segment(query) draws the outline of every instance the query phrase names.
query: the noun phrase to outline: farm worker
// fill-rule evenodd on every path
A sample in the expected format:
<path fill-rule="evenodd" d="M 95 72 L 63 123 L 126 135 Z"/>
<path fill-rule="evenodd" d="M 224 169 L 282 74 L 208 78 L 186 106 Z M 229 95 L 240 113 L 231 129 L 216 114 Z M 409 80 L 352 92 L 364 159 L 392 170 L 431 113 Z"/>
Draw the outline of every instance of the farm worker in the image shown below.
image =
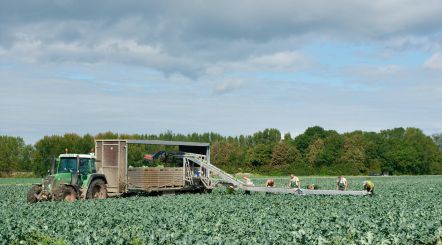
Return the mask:
<path fill-rule="evenodd" d="M 318 189 L 318 186 L 314 184 L 309 184 L 307 187 L 307 189 L 312 190 Z"/>
<path fill-rule="evenodd" d="M 346 191 L 348 187 L 348 183 L 345 177 L 341 175 L 341 176 L 338 177 L 337 183 L 336 187 L 337 185 L 337 190 L 342 190 Z"/>
<path fill-rule="evenodd" d="M 265 187 L 275 187 L 275 184 L 273 179 L 269 179 L 267 180 L 265 185 L 267 186 Z"/>
<path fill-rule="evenodd" d="M 245 181 L 246 186 L 256 186 L 254 184 L 248 177 L 244 176 L 243 178 Z"/>
<path fill-rule="evenodd" d="M 374 194 L 374 183 L 370 180 L 366 181 L 364 181 L 363 184 L 364 191 L 365 189 L 366 191 L 371 193 Z"/>
<path fill-rule="evenodd" d="M 298 177 L 292 174 L 291 173 L 290 179 L 288 185 L 289 188 L 296 188 L 300 189 L 301 183 Z"/>
<path fill-rule="evenodd" d="M 255 186 L 254 184 L 248 177 L 244 176 L 243 179 L 245 180 L 245 184 L 247 187 L 251 187 Z M 250 191 L 246 190 L 245 193 L 246 194 L 250 194 Z"/>

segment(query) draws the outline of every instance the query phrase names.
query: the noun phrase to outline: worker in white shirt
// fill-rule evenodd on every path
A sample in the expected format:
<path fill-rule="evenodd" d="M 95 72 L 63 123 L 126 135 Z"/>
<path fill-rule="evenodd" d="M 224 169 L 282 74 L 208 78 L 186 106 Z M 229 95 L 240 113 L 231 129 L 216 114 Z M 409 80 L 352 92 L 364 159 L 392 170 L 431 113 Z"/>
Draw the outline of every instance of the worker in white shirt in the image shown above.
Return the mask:
<path fill-rule="evenodd" d="M 248 177 L 244 176 L 243 178 L 245 181 L 245 185 L 251 187 L 255 186 L 253 182 Z"/>
<path fill-rule="evenodd" d="M 337 181 L 336 188 L 337 190 L 346 191 L 348 187 L 348 183 L 346 178 L 345 177 L 341 175 L 342 176 L 339 176 Z"/>
<path fill-rule="evenodd" d="M 291 174 L 290 179 L 288 184 L 288 188 L 296 188 L 300 189 L 301 185 L 301 183 L 298 177 L 293 174 Z"/>

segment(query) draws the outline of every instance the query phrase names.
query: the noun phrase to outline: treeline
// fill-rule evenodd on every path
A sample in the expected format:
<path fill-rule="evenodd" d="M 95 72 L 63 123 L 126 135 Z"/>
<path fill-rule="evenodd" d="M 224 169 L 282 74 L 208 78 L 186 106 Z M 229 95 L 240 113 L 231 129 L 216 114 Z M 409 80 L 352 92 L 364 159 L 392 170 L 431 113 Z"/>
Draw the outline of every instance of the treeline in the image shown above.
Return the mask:
<path fill-rule="evenodd" d="M 39 175 L 45 175 L 49 169 L 51 156 L 62 154 L 67 149 L 73 153 L 87 153 L 94 149 L 94 139 L 142 139 L 205 142 L 211 142 L 211 162 L 221 168 L 231 173 L 246 172 L 276 175 L 294 173 L 298 175 L 363 175 L 384 173 L 395 174 L 442 174 L 442 133 L 428 137 L 418 128 L 398 128 L 374 132 L 357 131 L 340 134 L 333 130 L 326 130 L 318 126 L 307 128 L 304 133 L 293 138 L 290 134 L 281 135 L 280 131 L 276 129 L 266 129 L 251 135 L 242 135 L 235 137 L 226 137 L 216 133 L 175 134 L 169 131 L 158 135 L 146 134 L 120 134 L 109 132 L 98 134 L 94 136 L 87 134 L 82 136 L 72 133 L 61 136 L 46 136 L 33 145 L 26 145 L 21 137 L 0 136 L 0 172 L 9 173 L 17 171 L 31 171 Z M 129 164 L 136 166 L 143 164 L 142 159 L 145 154 L 164 149 L 169 150 L 177 150 L 172 147 L 161 148 L 156 146 L 130 145 L 129 150 Z"/>

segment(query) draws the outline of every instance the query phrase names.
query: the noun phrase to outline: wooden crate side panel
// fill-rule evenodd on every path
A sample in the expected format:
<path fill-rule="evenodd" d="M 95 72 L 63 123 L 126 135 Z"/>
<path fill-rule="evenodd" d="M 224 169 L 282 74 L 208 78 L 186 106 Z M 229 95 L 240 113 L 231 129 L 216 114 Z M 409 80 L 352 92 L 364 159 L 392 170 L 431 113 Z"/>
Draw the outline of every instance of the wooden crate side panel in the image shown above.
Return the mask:
<path fill-rule="evenodd" d="M 129 187 L 144 188 L 144 189 L 155 188 L 180 187 L 184 186 L 183 172 L 183 168 L 130 168 L 128 171 Z"/>

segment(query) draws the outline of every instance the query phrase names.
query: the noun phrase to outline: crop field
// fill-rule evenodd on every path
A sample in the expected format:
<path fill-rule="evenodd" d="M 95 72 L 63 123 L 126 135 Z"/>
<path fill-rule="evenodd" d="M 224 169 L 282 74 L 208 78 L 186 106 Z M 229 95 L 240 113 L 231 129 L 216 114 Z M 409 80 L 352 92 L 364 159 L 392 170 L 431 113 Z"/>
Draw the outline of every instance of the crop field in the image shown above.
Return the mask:
<path fill-rule="evenodd" d="M 37 183 L 41 181 L 41 178 L 0 178 L 0 185 L 29 185 L 33 183 Z"/>
<path fill-rule="evenodd" d="M 169 195 L 153 197 L 139 196 L 90 201 L 26 203 L 25 196 L 29 186 L 19 185 L 0 185 L 0 244 L 20 243 L 25 244 L 34 244 L 39 241 L 43 244 L 236 244 L 404 244 L 441 244 L 442 234 L 442 176 L 403 176 L 401 177 L 373 177 L 376 187 L 374 196 L 304 196 L 258 193 L 247 195 L 240 191 L 228 195 L 223 189 L 216 189 L 210 194 L 193 194 Z M 310 183 L 318 184 L 323 189 L 333 189 L 335 178 L 306 178 L 301 178 L 303 186 Z M 364 178 L 352 176 L 349 180 L 349 189 L 360 191 Z M 288 179 L 284 178 L 276 178 L 277 186 L 285 185 Z M 265 179 L 254 179 L 255 184 L 262 184 Z"/>

